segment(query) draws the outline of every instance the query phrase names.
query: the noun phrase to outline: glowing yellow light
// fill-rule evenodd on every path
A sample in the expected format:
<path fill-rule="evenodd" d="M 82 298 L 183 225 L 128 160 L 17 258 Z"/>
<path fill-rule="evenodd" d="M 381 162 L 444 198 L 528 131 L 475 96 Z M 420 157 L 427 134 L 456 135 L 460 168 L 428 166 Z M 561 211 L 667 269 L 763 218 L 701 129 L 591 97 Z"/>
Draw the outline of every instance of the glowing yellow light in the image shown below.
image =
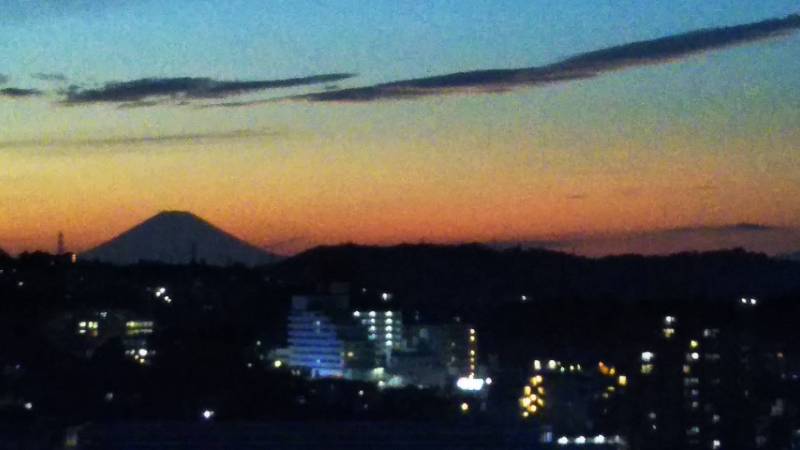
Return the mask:
<path fill-rule="evenodd" d="M 537 391 L 538 391 L 540 395 L 544 395 L 545 391 L 543 387 L 539 386 L 537 389 Z"/>
<path fill-rule="evenodd" d="M 529 415 L 528 411 L 523 411 L 522 413 L 522 417 L 524 418 L 528 418 L 529 416 Z"/>
<path fill-rule="evenodd" d="M 282 361 L 278 360 L 275 360 L 273 364 L 274 367 L 277 368 L 281 368 L 283 364 Z"/>
<path fill-rule="evenodd" d="M 536 413 L 537 411 L 537 407 L 535 405 L 531 405 L 528 407 L 528 411 L 531 413 Z"/>
<path fill-rule="evenodd" d="M 544 401 L 540 398 L 541 399 L 537 399 L 536 402 L 540 407 L 544 407 Z"/>
<path fill-rule="evenodd" d="M 462 404 L 461 402 L 460 408 L 463 413 L 467 413 L 469 410 L 469 405 L 467 402 L 463 402 Z"/>
<path fill-rule="evenodd" d="M 620 375 L 618 378 L 618 382 L 619 386 L 627 386 L 627 376 L 623 375 Z"/>
<path fill-rule="evenodd" d="M 532 402 L 530 398 L 529 397 L 525 397 L 520 400 L 520 405 L 521 403 L 522 407 L 527 408 L 531 403 Z"/>
<path fill-rule="evenodd" d="M 534 363 L 534 370 L 538 371 L 542 369 L 541 361 L 537 360 L 535 360 Z"/>
<path fill-rule="evenodd" d="M 533 386 L 537 386 L 542 383 L 543 379 L 541 375 L 537 375 L 531 378 L 531 383 Z"/>
<path fill-rule="evenodd" d="M 695 340 L 691 340 L 690 343 L 690 347 L 691 349 L 695 349 L 699 347 L 699 342 Z"/>
<path fill-rule="evenodd" d="M 525 386 L 524 389 L 524 395 L 528 396 L 531 395 L 532 391 L 532 390 L 531 386 Z"/>
<path fill-rule="evenodd" d="M 616 369 L 613 367 L 609 369 L 608 375 L 610 376 L 614 376 L 616 373 Z"/>

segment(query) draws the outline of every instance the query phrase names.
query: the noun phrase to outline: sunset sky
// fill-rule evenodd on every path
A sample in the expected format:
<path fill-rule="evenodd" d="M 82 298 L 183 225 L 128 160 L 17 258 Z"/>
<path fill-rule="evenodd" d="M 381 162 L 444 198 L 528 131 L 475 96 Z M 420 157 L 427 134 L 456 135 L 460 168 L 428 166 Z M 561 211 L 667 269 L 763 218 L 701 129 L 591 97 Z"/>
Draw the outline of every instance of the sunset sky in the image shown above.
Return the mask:
<path fill-rule="evenodd" d="M 188 210 L 252 243 L 286 254 L 320 244 L 426 242 L 538 243 L 595 255 L 625 251 L 663 252 L 738 244 L 773 254 L 800 250 L 800 22 L 798 0 L 598 0 L 446 0 L 425 2 L 329 0 L 107 0 L 0 0 L 0 248 L 13 253 L 36 249 L 53 250 L 60 229 L 72 251 L 89 249 L 162 210 Z"/>

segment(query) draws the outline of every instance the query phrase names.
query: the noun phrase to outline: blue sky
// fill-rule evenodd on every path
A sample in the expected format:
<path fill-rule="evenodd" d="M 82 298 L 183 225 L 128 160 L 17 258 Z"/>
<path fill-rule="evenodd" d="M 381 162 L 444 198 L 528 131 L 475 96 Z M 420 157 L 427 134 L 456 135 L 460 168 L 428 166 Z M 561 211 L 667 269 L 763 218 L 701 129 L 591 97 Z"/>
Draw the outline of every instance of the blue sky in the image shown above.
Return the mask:
<path fill-rule="evenodd" d="M 526 66 L 547 63 L 564 56 L 603 47 L 702 28 L 751 22 L 786 15 L 797 10 L 796 2 L 783 0 L 761 1 L 594 1 L 441 1 L 431 2 L 291 0 L 283 1 L 124 1 L 95 2 L 79 0 L 11 1 L 0 1 L 0 50 L 4 56 L 1 70 L 23 80 L 31 72 L 59 72 L 77 81 L 104 81 L 152 76 L 204 75 L 221 78 L 255 78 L 289 76 L 319 72 L 355 71 L 362 74 L 358 81 L 371 82 L 481 68 Z"/>

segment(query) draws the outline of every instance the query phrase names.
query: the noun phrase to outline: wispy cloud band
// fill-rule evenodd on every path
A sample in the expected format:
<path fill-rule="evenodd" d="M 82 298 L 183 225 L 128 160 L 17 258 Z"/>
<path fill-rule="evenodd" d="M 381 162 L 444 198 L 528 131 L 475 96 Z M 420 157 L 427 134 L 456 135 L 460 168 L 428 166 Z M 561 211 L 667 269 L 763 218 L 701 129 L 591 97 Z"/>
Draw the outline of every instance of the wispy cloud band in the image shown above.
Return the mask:
<path fill-rule="evenodd" d="M 11 87 L 7 88 L 0 89 L 0 97 L 20 98 L 33 97 L 43 95 L 42 91 L 35 89 L 26 89 L 20 88 Z"/>
<path fill-rule="evenodd" d="M 469 71 L 430 77 L 404 80 L 370 86 L 329 91 L 293 96 L 288 99 L 318 102 L 365 102 L 379 100 L 402 99 L 458 93 L 491 92 L 501 92 L 520 87 L 541 85 L 593 78 L 607 72 L 638 66 L 666 63 L 700 53 L 760 41 L 795 32 L 800 28 L 800 15 L 795 14 L 782 18 L 729 27 L 712 28 L 606 48 L 576 55 L 550 65 L 524 68 Z M 235 106 L 223 104 L 219 106 Z"/>
<path fill-rule="evenodd" d="M 64 74 L 58 73 L 45 73 L 39 72 L 41 73 L 35 73 L 31 75 L 32 78 L 43 81 L 54 82 L 65 82 L 69 80 Z"/>
<path fill-rule="evenodd" d="M 335 73 L 287 79 L 248 81 L 221 81 L 208 78 L 189 77 L 169 78 L 146 78 L 122 82 L 112 82 L 95 89 L 84 89 L 73 86 L 65 92 L 64 104 L 73 105 L 96 103 L 133 103 L 149 106 L 153 104 L 155 99 L 167 99 L 176 100 L 222 98 L 262 90 L 292 87 L 334 82 L 353 77 L 353 74 L 343 73 Z"/>
<path fill-rule="evenodd" d="M 263 129 L 250 130 L 246 129 L 217 132 L 173 134 L 157 136 L 139 136 L 84 139 L 39 139 L 8 141 L 0 141 L 0 149 L 51 148 L 102 147 L 119 146 L 126 146 L 171 143 L 175 142 L 181 143 L 249 138 L 263 136 L 277 136 L 281 134 L 279 131 Z"/>

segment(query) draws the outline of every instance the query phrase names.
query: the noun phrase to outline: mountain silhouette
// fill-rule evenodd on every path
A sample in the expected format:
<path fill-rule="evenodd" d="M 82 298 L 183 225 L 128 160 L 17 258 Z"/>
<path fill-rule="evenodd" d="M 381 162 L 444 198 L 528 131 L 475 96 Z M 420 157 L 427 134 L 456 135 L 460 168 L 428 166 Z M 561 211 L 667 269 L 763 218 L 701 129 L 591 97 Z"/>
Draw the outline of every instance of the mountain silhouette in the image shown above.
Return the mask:
<path fill-rule="evenodd" d="M 275 256 L 237 238 L 189 212 L 175 211 L 164 211 L 124 232 L 113 239 L 80 255 L 80 259 L 104 262 L 120 265 L 135 264 L 141 262 L 155 262 L 169 264 L 186 264 L 194 262 L 217 265 L 243 264 L 249 266 L 269 263 L 275 261 Z"/>

